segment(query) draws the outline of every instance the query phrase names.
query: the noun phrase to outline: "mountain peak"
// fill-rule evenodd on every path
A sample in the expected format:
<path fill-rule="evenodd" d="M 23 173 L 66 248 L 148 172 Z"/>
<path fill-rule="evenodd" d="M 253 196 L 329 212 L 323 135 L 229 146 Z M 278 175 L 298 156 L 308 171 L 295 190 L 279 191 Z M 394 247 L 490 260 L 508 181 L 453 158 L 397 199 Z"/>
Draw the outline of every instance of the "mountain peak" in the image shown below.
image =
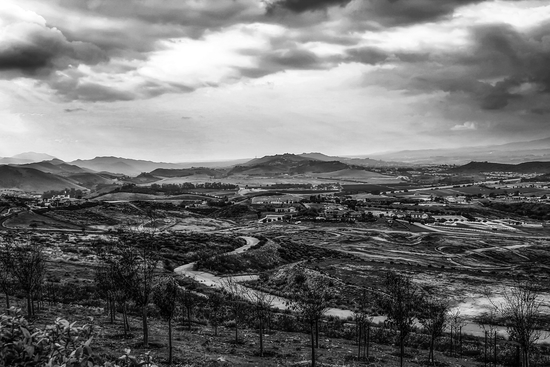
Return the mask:
<path fill-rule="evenodd" d="M 56 157 L 43 153 L 29 152 L 25 152 L 9 157 L 11 158 L 30 161 L 34 162 L 38 162 L 56 159 Z"/>

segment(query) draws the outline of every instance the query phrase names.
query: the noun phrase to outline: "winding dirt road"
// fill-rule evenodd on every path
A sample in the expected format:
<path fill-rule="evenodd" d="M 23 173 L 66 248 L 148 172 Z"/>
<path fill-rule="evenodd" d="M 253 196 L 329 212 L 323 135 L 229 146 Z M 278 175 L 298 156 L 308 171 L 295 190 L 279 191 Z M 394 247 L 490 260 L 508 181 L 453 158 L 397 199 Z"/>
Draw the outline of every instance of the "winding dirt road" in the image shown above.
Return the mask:
<path fill-rule="evenodd" d="M 220 277 L 207 272 L 194 270 L 195 262 L 176 267 L 174 271 L 178 274 L 190 277 L 201 283 L 211 287 L 222 288 L 226 288 L 228 278 L 239 282 L 250 280 L 257 279 L 257 275 L 252 275 L 229 277 Z M 238 285 L 242 290 L 242 296 L 249 299 L 254 298 L 254 294 L 267 296 L 271 301 L 272 307 L 282 310 L 289 309 L 289 300 L 281 297 L 270 295 L 266 293 L 246 287 L 243 285 Z M 467 322 L 462 329 L 464 333 L 476 336 L 484 336 L 484 329 L 479 325 L 471 322 Z M 336 308 L 329 308 L 324 315 L 338 317 L 342 319 L 346 319 L 353 316 L 353 311 Z M 257 238 L 246 236 L 241 236 L 248 244 L 226 254 L 238 254 L 246 251 L 259 242 Z M 538 343 L 546 343 L 550 342 L 550 334 L 543 334 Z M 386 320 L 386 316 L 378 316 L 373 318 L 373 323 L 381 323 Z M 496 327 L 497 332 L 502 336 L 507 336 L 505 327 Z"/>

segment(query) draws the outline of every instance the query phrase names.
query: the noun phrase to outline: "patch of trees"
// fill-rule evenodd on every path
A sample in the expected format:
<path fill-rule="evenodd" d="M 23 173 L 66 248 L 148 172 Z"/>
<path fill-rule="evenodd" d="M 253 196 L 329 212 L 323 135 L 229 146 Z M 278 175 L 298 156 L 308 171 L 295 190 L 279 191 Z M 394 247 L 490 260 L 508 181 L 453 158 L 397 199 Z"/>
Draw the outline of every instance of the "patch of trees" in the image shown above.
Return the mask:
<path fill-rule="evenodd" d="M 225 203 L 218 209 L 214 208 L 209 215 L 215 218 L 235 218 L 243 216 L 249 214 L 253 214 L 253 213 L 248 206 L 240 204 L 236 204 L 230 205 L 229 203 Z"/>
<path fill-rule="evenodd" d="M 269 186 L 270 189 L 312 189 L 315 187 L 311 184 L 307 183 L 294 183 L 296 184 L 288 183 L 277 183 Z"/>
<path fill-rule="evenodd" d="M 161 193 L 165 195 L 180 195 L 189 193 L 189 190 L 198 189 L 227 190 L 239 190 L 237 185 L 219 182 L 213 182 L 195 183 L 185 182 L 187 183 L 175 184 L 152 184 L 148 186 L 138 186 L 132 183 L 128 183 L 114 189 L 112 192 L 123 192 L 149 194 L 157 194 Z"/>
<path fill-rule="evenodd" d="M 21 242 L 12 237 L 5 235 L 0 240 L 0 281 L 3 292 L 6 298 L 6 308 L 10 309 L 10 297 L 14 295 L 15 290 L 20 289 L 24 294 L 26 299 L 27 309 L 27 314 L 30 318 L 35 315 L 37 303 L 39 301 L 46 271 L 46 261 L 44 253 L 43 245 L 35 242 L 30 239 Z"/>
<path fill-rule="evenodd" d="M 71 198 L 75 198 L 79 199 L 83 197 L 83 192 L 79 189 L 71 188 L 67 188 L 63 190 L 52 190 L 46 191 L 42 194 L 42 198 L 45 199 L 50 199 L 54 197 L 54 196 L 61 195 L 65 196 L 67 195 Z"/>
<path fill-rule="evenodd" d="M 530 203 L 526 202 L 512 203 L 506 203 L 493 201 L 489 201 L 484 203 L 486 207 L 515 215 L 527 217 L 534 219 L 543 221 L 546 220 L 550 220 L 550 212 L 548 209 L 548 204 L 540 203 Z"/>
<path fill-rule="evenodd" d="M 549 182 L 550 180 L 550 173 L 546 173 L 548 174 L 545 174 L 530 178 L 523 178 L 522 177 L 521 182 Z"/>
<path fill-rule="evenodd" d="M 246 240 L 233 236 L 192 232 L 188 233 L 180 232 L 163 232 L 155 234 L 154 239 L 157 253 L 161 262 L 167 264 L 171 267 L 205 259 L 221 254 L 232 251 L 246 244 Z M 122 235 L 130 242 L 140 241 L 141 233 L 124 233 Z M 98 241 L 95 246 L 99 247 L 111 244 L 112 241 Z"/>
<path fill-rule="evenodd" d="M 262 272 L 273 269 L 279 266 L 300 261 L 313 259 L 320 260 L 328 258 L 335 259 L 350 259 L 354 256 L 339 251 L 298 243 L 292 241 L 280 239 L 275 239 L 273 245 L 264 246 L 258 249 L 254 249 L 238 254 L 225 255 L 221 254 L 212 257 L 204 256 L 197 261 L 196 268 L 208 270 L 216 273 L 223 274 L 256 273 Z"/>
<path fill-rule="evenodd" d="M 278 254 L 278 250 L 276 246 L 265 246 L 258 249 L 251 250 L 238 254 L 220 254 L 209 257 L 205 256 L 198 260 L 195 266 L 196 269 L 205 269 L 216 273 L 223 274 L 256 273 L 273 269 L 278 266 L 282 265 L 283 261 Z"/>

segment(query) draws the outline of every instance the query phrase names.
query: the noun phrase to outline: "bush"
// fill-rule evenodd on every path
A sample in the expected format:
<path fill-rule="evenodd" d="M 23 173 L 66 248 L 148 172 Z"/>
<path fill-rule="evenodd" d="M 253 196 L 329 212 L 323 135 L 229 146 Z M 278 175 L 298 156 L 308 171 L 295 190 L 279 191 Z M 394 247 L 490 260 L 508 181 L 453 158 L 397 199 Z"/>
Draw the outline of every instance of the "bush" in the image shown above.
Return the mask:
<path fill-rule="evenodd" d="M 90 345 L 96 328 L 90 324 L 78 327 L 61 318 L 57 318 L 54 324 L 46 326 L 43 330 L 32 327 L 22 315 L 21 310 L 12 307 L 9 315 L 0 315 L 0 365 L 13 367 L 34 366 L 61 367 L 99 367 L 99 360 L 93 353 Z M 103 362 L 103 367 L 135 367 L 139 366 L 148 367 L 155 367 L 147 353 L 139 359 L 131 354 L 128 348 L 123 356 L 118 359 L 124 364 L 120 365 L 108 362 Z"/>

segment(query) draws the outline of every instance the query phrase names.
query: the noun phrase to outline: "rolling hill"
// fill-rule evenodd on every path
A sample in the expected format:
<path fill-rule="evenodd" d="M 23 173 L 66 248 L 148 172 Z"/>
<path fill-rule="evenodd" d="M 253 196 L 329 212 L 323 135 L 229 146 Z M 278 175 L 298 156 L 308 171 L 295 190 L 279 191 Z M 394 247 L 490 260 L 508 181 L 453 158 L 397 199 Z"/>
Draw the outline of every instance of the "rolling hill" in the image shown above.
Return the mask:
<path fill-rule="evenodd" d="M 90 160 L 76 160 L 69 163 L 99 172 L 104 172 L 119 173 L 130 176 L 136 176 L 143 172 L 149 172 L 159 168 L 170 168 L 174 169 L 179 168 L 176 164 L 168 163 L 160 163 L 156 162 L 115 157 L 97 157 Z"/>
<path fill-rule="evenodd" d="M 67 176 L 65 177 L 79 185 L 91 189 L 95 188 L 96 186 L 100 184 L 104 185 L 109 184 L 113 184 L 114 180 L 101 174 L 88 172 L 82 172 L 84 173 L 79 173 Z"/>
<path fill-rule="evenodd" d="M 53 159 L 53 160 L 31 163 L 20 165 L 18 166 L 25 168 L 31 168 L 39 170 L 46 173 L 50 173 L 59 175 L 63 176 L 67 176 L 77 174 L 88 173 L 90 171 L 75 165 L 68 164 L 62 161 L 57 159 Z"/>
<path fill-rule="evenodd" d="M 367 158 L 340 157 L 336 156 L 328 156 L 324 154 L 317 152 L 310 153 L 303 153 L 299 156 L 306 158 L 314 160 L 325 161 L 339 161 L 346 164 L 351 165 L 355 165 L 369 167 L 377 167 L 400 166 L 407 166 L 411 164 L 400 162 L 389 162 Z"/>
<path fill-rule="evenodd" d="M 246 164 L 237 166 L 229 171 L 228 175 L 268 176 L 292 175 L 305 175 L 314 176 L 318 174 L 333 172 L 350 170 L 361 171 L 366 171 L 365 167 L 350 165 L 337 160 L 325 160 L 311 159 L 297 155 L 289 154 L 267 156 L 252 160 Z M 314 155 L 319 158 L 318 153 Z"/>
<path fill-rule="evenodd" d="M 550 173 L 550 162 L 528 162 L 517 164 L 507 164 L 487 162 L 471 162 L 465 165 L 451 169 L 450 172 L 459 173 L 469 173 L 492 172 L 500 171 L 501 172 L 530 173 L 536 173 L 543 174 Z"/>
<path fill-rule="evenodd" d="M 297 155 L 286 153 L 279 155 L 265 156 L 261 158 L 256 158 L 249 161 L 239 166 L 246 167 L 251 167 L 263 165 L 266 166 L 287 165 L 299 162 L 303 162 L 313 160 L 310 158 L 304 157 Z"/>
<path fill-rule="evenodd" d="M 298 156 L 311 160 L 328 161 L 332 161 L 345 159 L 345 158 L 334 156 L 329 156 L 322 153 L 316 152 L 313 152 L 309 153 L 303 153 Z"/>
<path fill-rule="evenodd" d="M 84 188 L 71 180 L 54 174 L 43 172 L 37 169 L 14 166 L 2 165 L 0 168 L 0 188 L 4 188 L 8 189 L 15 188 L 30 192 L 36 192 L 41 193 L 50 190 L 61 190 L 67 188 L 83 189 Z"/>
<path fill-rule="evenodd" d="M 157 169 L 187 169 L 196 166 L 208 167 L 212 168 L 219 167 L 228 167 L 238 163 L 246 162 L 249 160 L 241 160 L 221 162 L 186 163 L 175 163 L 157 162 L 116 157 L 96 157 L 89 160 L 76 160 L 69 163 L 98 172 L 106 172 L 123 174 L 129 176 L 136 176 L 144 172 L 151 172 Z"/>

